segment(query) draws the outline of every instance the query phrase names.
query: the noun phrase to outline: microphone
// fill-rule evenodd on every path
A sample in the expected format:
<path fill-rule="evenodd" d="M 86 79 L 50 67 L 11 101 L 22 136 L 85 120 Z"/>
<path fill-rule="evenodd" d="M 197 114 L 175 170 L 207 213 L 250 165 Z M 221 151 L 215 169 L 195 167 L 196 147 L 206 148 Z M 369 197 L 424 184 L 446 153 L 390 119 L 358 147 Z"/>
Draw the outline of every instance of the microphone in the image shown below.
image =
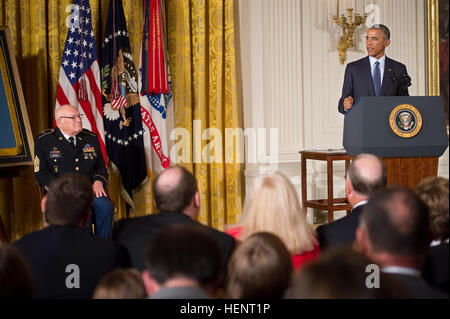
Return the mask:
<path fill-rule="evenodd" d="M 390 67 L 387 71 L 393 82 L 398 85 L 401 89 L 407 89 L 410 85 L 411 87 L 411 78 L 406 72 L 402 74 L 400 78 L 397 77 L 393 72 L 391 68 Z"/>
<path fill-rule="evenodd" d="M 393 73 L 392 69 L 389 68 L 387 71 L 392 80 L 395 84 L 398 84 L 398 79 L 394 73 Z"/>
<path fill-rule="evenodd" d="M 411 77 L 406 73 L 405 72 L 402 76 L 402 81 L 401 79 L 400 87 L 404 89 L 409 88 L 407 87 L 411 86 Z"/>

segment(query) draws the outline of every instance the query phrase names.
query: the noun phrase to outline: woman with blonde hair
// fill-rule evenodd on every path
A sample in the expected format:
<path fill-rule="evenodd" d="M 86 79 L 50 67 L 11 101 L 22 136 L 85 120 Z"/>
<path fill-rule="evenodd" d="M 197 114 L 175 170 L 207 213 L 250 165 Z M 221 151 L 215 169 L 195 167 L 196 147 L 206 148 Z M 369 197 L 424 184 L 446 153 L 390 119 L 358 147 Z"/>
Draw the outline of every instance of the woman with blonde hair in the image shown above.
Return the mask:
<path fill-rule="evenodd" d="M 270 232 L 280 237 L 290 252 L 291 253 L 294 269 L 297 270 L 306 262 L 314 260 L 320 256 L 320 252 L 316 235 L 314 230 L 307 221 L 301 209 L 297 193 L 293 185 L 287 177 L 279 172 L 261 177 L 256 181 L 255 189 L 253 193 L 245 199 L 242 218 L 240 225 L 227 229 L 227 233 L 233 236 L 237 240 L 242 241 L 257 232 Z"/>

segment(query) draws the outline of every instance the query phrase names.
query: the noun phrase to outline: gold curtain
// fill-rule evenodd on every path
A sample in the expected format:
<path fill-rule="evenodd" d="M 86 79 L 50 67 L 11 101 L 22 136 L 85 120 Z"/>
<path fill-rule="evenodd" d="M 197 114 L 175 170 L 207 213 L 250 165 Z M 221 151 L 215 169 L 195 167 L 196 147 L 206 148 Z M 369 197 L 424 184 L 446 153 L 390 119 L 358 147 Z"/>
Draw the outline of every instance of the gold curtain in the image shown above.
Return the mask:
<path fill-rule="evenodd" d="M 233 0 L 166 0 L 167 13 L 168 45 L 174 94 L 175 126 L 188 129 L 193 139 L 192 120 L 201 120 L 202 133 L 206 127 L 217 128 L 224 135 L 224 128 L 238 128 L 240 112 L 237 95 L 236 84 L 234 22 Z M 0 0 L 0 25 L 8 26 L 11 34 L 33 136 L 52 125 L 61 58 L 67 33 L 66 20 L 70 14 L 72 0 Z M 241 163 L 194 163 L 184 164 L 194 172 L 198 180 L 202 201 L 200 221 L 220 229 L 237 221 L 241 211 Z M 32 231 L 43 227 L 38 189 L 34 179 L 32 167 L 20 172 L 20 177 L 0 178 L 0 215 L 9 237 L 13 241 Z M 124 8 L 134 61 L 137 67 L 138 63 L 142 23 L 142 12 L 143 0 L 123 0 Z M 103 37 L 109 0 L 90 0 L 93 27 L 99 56 L 101 56 L 101 42 Z M 143 215 L 152 212 L 152 192 L 148 183 L 136 196 L 136 210 L 131 212 L 131 216 Z M 125 204 L 120 195 L 118 177 L 112 174 L 108 189 L 118 211 L 116 218 L 125 217 Z M 202 151 L 208 142 L 202 139 L 201 146 Z"/>
<path fill-rule="evenodd" d="M 241 213 L 242 168 L 238 162 L 225 163 L 225 155 L 233 151 L 233 145 L 227 144 L 225 128 L 233 129 L 241 127 L 236 78 L 236 60 L 234 14 L 234 0 L 167 0 L 168 49 L 172 78 L 174 99 L 175 127 L 187 129 L 191 137 L 192 147 L 188 162 L 182 164 L 195 173 L 199 186 L 201 201 L 201 210 L 198 221 L 221 230 L 228 224 L 233 224 L 237 222 Z M 193 122 L 201 120 L 201 130 L 195 129 Z M 208 154 L 219 161 L 208 163 Z M 235 159 L 239 159 L 239 146 L 235 150 Z M 214 137 L 208 138 L 207 127 Z M 238 137 L 237 144 L 244 142 Z"/>

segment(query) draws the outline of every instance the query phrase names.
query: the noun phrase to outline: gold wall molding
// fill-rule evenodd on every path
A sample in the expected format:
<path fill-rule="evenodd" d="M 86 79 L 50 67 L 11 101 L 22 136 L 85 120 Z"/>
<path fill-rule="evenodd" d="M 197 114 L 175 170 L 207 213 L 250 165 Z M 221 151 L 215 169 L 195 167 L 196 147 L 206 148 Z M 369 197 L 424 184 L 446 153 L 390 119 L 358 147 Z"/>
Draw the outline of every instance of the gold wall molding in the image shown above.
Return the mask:
<path fill-rule="evenodd" d="M 440 94 L 439 53 L 439 0 L 427 0 L 427 41 L 428 55 L 427 59 L 428 65 L 428 95 L 433 96 L 439 96 Z"/>

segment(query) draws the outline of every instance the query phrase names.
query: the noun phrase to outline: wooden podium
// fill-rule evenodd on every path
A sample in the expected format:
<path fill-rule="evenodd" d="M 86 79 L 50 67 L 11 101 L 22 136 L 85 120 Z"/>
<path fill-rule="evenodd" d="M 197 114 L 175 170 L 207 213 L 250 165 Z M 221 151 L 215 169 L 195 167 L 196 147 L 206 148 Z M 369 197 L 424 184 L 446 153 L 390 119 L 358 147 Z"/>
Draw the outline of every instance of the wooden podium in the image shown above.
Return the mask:
<path fill-rule="evenodd" d="M 441 97 L 437 96 L 413 96 L 383 97 L 362 97 L 345 116 L 344 125 L 343 145 L 347 153 L 353 157 L 362 153 L 370 153 L 379 156 L 386 165 L 388 177 L 388 185 L 396 184 L 410 188 L 414 188 L 423 178 L 430 176 L 437 176 L 439 158 L 445 151 L 448 146 L 444 109 Z"/>
<path fill-rule="evenodd" d="M 301 155 L 301 183 L 302 205 L 303 211 L 306 216 L 307 208 L 311 208 L 328 211 L 328 222 L 334 221 L 334 212 L 345 210 L 347 214 L 351 211 L 351 206 L 345 197 L 341 198 L 334 198 L 333 193 L 334 186 L 333 183 L 333 165 L 334 161 L 345 161 L 345 172 L 346 172 L 353 157 L 349 155 L 344 150 L 304 150 L 299 152 Z M 382 158 L 387 170 L 387 181 L 388 185 L 399 185 L 414 189 L 421 180 L 429 176 L 437 176 L 438 166 L 438 157 L 418 157 L 416 158 Z M 327 198 L 317 199 L 312 199 L 308 198 L 307 189 L 307 160 L 312 160 L 325 161 L 327 164 Z"/>
<path fill-rule="evenodd" d="M 420 181 L 426 177 L 433 176 L 437 176 L 439 157 L 413 157 L 411 158 L 382 158 L 382 159 L 386 166 L 387 170 L 387 181 L 388 185 L 398 185 L 407 187 L 413 189 L 417 186 Z"/>

